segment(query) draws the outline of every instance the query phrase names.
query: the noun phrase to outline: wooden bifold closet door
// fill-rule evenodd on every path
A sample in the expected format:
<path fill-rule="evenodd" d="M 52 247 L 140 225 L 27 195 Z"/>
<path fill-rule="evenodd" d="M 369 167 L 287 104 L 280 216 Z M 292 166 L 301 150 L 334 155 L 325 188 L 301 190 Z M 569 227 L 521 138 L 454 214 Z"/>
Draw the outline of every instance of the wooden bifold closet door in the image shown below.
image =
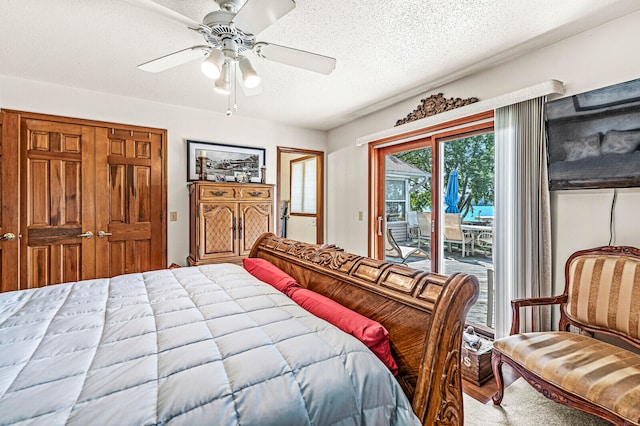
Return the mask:
<path fill-rule="evenodd" d="M 20 210 L 12 215 L 19 223 L 19 244 L 15 244 L 16 253 L 12 255 L 13 263 L 20 266 L 15 285 L 3 278 L 2 291 L 39 287 L 52 284 L 158 269 L 166 267 L 166 165 L 162 157 L 166 136 L 165 131 L 128 126 L 124 128 L 110 127 L 105 123 L 28 113 L 3 112 L 3 143 L 8 138 L 4 123 L 14 131 L 19 127 L 17 141 L 20 158 L 19 178 L 13 180 Z M 8 212 L 3 198 L 2 217 Z M 2 254 L 7 247 L 0 242 Z"/>
<path fill-rule="evenodd" d="M 0 113 L 0 237 L 0 291 L 7 291 L 18 290 L 18 249 L 19 241 L 18 236 L 19 192 L 17 183 L 18 169 L 18 137 L 19 121 L 17 116 Z"/>
<path fill-rule="evenodd" d="M 95 146 L 95 132 L 93 127 L 23 118 L 21 122 L 21 152 L 22 156 L 21 185 L 22 214 L 21 221 L 21 288 L 30 288 L 65 282 L 76 281 L 95 277 L 95 247 L 93 239 L 80 236 L 94 230 Z"/>
<path fill-rule="evenodd" d="M 162 225 L 164 215 L 162 191 L 162 135 L 157 133 L 102 128 L 97 130 L 96 159 L 96 227 L 98 234 L 96 242 L 96 251 L 106 258 L 97 264 L 97 277 L 104 277 L 163 268 L 166 264 L 166 253 L 163 249 L 162 238 L 165 231 Z M 99 232 L 104 232 L 105 236 L 101 237 Z"/>

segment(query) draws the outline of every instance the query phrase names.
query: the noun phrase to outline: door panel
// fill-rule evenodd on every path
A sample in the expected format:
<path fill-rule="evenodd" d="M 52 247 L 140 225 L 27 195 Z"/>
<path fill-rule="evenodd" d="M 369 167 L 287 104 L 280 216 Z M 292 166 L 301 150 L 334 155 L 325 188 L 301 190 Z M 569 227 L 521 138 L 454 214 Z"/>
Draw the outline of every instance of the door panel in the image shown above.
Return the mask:
<path fill-rule="evenodd" d="M 74 195 L 81 193 L 81 182 L 82 172 L 81 165 L 76 162 L 71 163 L 67 162 L 63 162 L 63 168 L 64 176 L 62 180 L 64 184 L 64 203 L 62 204 L 60 214 L 62 217 L 61 223 L 68 224 L 81 224 L 82 222 L 80 200 Z"/>
<path fill-rule="evenodd" d="M 50 269 L 50 258 L 51 260 L 50 251 L 51 247 L 47 246 L 43 246 L 39 247 L 29 247 L 29 268 L 30 266 L 29 276 L 33 282 L 40 283 L 40 286 L 45 286 L 51 284 L 48 272 Z"/>
<path fill-rule="evenodd" d="M 271 217 L 272 215 L 270 204 L 255 204 L 239 203 L 240 215 L 240 222 L 239 226 L 240 238 L 240 248 L 239 253 L 242 257 L 248 255 L 255 241 L 265 232 L 270 232 Z"/>
<path fill-rule="evenodd" d="M 135 266 L 136 270 L 141 271 L 146 271 L 154 269 L 150 263 L 151 255 L 151 243 L 150 239 L 145 239 L 141 240 L 137 240 L 128 243 L 136 246 L 133 249 L 137 255 L 134 259 L 136 263 Z"/>
<path fill-rule="evenodd" d="M 114 275 L 120 275 L 125 273 L 126 267 L 126 245 L 125 241 L 113 241 L 109 243 L 109 247 L 108 258 L 110 271 L 108 271 Z"/>
<path fill-rule="evenodd" d="M 106 233 L 102 237 L 98 234 L 96 249 L 98 253 L 107 253 L 109 257 L 106 261 L 98 265 L 98 277 L 108 277 L 124 273 L 129 273 L 160 269 L 166 266 L 166 261 L 162 246 L 162 231 L 163 215 L 162 190 L 160 183 L 162 179 L 162 135 L 157 133 L 130 131 L 132 130 L 98 128 L 96 146 L 96 178 L 99 185 L 98 194 L 105 194 L 96 198 L 96 231 Z"/>
<path fill-rule="evenodd" d="M 11 291 L 19 289 L 18 270 L 18 247 L 19 243 L 18 216 L 18 188 L 17 184 L 18 168 L 19 124 L 19 118 L 17 114 L 0 113 L 0 207 L 0 237 L 10 234 L 14 235 L 13 239 L 6 239 L 0 240 L 0 291 Z"/>
<path fill-rule="evenodd" d="M 126 207 L 125 195 L 126 175 L 126 166 L 114 164 L 109 166 L 109 185 L 110 189 L 109 194 L 109 223 L 126 223 L 125 213 Z"/>
<path fill-rule="evenodd" d="M 31 218 L 31 225 L 40 225 L 44 226 L 50 223 L 50 207 L 49 166 L 49 162 L 45 160 L 31 160 L 30 178 L 30 182 L 37 182 L 39 185 L 38 191 L 29 198 Z"/>
<path fill-rule="evenodd" d="M 152 200 L 151 191 L 150 167 L 133 167 L 134 174 L 135 190 L 134 188 L 135 197 L 132 201 L 132 216 L 136 223 L 151 223 L 151 208 L 150 203 Z"/>
<path fill-rule="evenodd" d="M 25 142 L 21 148 L 22 175 L 21 182 L 21 198 L 26 200 L 26 208 L 21 213 L 21 288 L 31 288 L 71 281 L 95 278 L 95 246 L 93 238 L 85 238 L 80 235 L 95 228 L 92 204 L 94 195 L 94 131 L 92 127 L 22 118 L 21 123 L 21 138 Z"/>

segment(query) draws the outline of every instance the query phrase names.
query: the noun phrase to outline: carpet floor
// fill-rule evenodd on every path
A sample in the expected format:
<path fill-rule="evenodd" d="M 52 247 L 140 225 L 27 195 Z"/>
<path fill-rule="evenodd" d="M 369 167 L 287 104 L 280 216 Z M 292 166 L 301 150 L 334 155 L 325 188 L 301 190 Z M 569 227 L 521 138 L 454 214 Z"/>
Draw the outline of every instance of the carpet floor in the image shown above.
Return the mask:
<path fill-rule="evenodd" d="M 511 385 L 506 388 L 501 406 L 494 406 L 491 401 L 485 405 L 465 394 L 464 399 L 464 426 L 476 425 L 480 426 L 497 425 L 530 426 L 608 426 L 612 424 L 593 415 L 554 402 L 546 398 L 536 391 L 520 377 Z"/>

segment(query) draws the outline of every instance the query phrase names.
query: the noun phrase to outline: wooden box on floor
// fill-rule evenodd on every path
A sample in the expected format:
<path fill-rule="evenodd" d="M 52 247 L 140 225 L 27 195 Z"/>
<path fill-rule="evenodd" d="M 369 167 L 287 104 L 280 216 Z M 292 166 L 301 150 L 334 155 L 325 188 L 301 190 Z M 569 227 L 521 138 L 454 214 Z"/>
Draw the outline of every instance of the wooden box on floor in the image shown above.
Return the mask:
<path fill-rule="evenodd" d="M 481 386 L 493 376 L 491 363 L 492 349 L 492 342 L 483 339 L 483 343 L 481 347 L 478 351 L 474 351 L 467 348 L 463 342 L 461 350 L 461 373 L 463 379 L 476 385 Z"/>

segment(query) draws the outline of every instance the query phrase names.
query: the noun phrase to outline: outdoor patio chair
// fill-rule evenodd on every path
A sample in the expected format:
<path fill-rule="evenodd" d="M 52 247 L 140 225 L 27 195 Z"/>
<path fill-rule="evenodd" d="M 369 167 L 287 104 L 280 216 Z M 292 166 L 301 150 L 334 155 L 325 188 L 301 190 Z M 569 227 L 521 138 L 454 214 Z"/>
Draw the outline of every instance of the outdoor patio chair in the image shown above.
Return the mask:
<path fill-rule="evenodd" d="M 476 241 L 477 245 L 481 248 L 491 251 L 492 247 L 493 239 L 493 232 L 491 231 L 483 231 L 477 236 Z"/>
<path fill-rule="evenodd" d="M 420 248 L 421 242 L 424 240 L 429 245 L 431 238 L 431 212 L 417 212 L 418 228 L 418 248 Z"/>
<path fill-rule="evenodd" d="M 411 240 L 419 238 L 418 217 L 418 212 L 414 211 L 408 211 L 407 214 L 407 237 Z M 419 246 L 419 241 L 418 244 Z"/>
<path fill-rule="evenodd" d="M 474 241 L 474 237 L 472 233 L 463 231 L 461 225 L 461 216 L 457 213 L 444 213 L 444 242 L 448 244 L 448 251 L 452 251 L 452 244 L 461 244 L 462 257 L 475 253 Z M 469 252 L 469 245 L 471 250 Z"/>
<path fill-rule="evenodd" d="M 387 235 L 385 247 L 385 256 L 391 258 L 400 258 L 403 265 L 411 256 L 420 257 L 428 257 L 428 254 L 420 248 L 415 248 L 411 247 L 401 246 L 398 244 L 393 236 L 391 228 L 387 228 Z"/>

